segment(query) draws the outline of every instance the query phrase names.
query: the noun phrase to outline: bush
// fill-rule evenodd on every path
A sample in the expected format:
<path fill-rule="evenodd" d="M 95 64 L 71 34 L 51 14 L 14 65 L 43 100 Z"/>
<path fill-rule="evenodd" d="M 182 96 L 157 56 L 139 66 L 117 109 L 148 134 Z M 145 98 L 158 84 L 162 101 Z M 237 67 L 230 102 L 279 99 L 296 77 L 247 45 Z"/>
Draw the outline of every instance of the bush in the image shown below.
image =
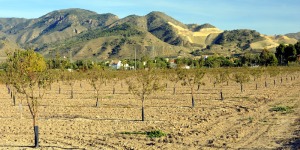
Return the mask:
<path fill-rule="evenodd" d="M 167 133 L 165 133 L 160 130 L 156 130 L 154 131 L 146 132 L 147 137 L 152 138 L 159 138 L 167 135 L 165 134 Z"/>
<path fill-rule="evenodd" d="M 271 107 L 270 111 L 281 112 L 285 113 L 289 113 L 292 112 L 292 107 L 286 106 L 276 106 L 272 108 Z"/>
<path fill-rule="evenodd" d="M 152 138 L 159 138 L 167 135 L 165 134 L 167 133 L 162 132 L 164 131 L 158 130 L 154 130 L 156 131 L 141 132 L 137 131 L 139 132 L 133 131 L 135 132 L 121 132 L 121 134 L 132 135 L 147 135 L 147 137 Z"/>

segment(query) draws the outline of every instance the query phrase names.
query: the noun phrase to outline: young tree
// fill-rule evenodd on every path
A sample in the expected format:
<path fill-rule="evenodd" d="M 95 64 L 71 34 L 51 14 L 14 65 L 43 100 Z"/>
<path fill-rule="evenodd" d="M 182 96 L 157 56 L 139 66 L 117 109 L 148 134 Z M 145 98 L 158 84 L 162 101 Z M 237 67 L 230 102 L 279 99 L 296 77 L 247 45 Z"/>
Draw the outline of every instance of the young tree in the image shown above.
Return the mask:
<path fill-rule="evenodd" d="M 119 75 L 120 71 L 116 72 L 118 71 L 109 71 L 108 76 L 107 76 L 109 81 L 112 83 L 113 89 L 112 90 L 112 94 L 115 94 L 116 90 L 116 88 L 115 88 L 117 84 L 120 80 Z"/>
<path fill-rule="evenodd" d="M 169 78 L 167 79 L 173 83 L 173 95 L 177 94 L 176 93 L 176 86 L 179 81 L 183 79 L 183 70 L 179 68 L 178 68 L 174 71 L 176 72 L 172 72 L 171 74 L 167 74 L 169 75 L 165 77 Z"/>
<path fill-rule="evenodd" d="M 260 77 L 261 78 L 263 71 L 261 68 L 256 68 L 252 70 L 251 69 L 250 73 L 253 77 L 254 79 L 255 82 L 256 80 L 256 91 L 258 89 L 258 85 L 257 81 Z"/>
<path fill-rule="evenodd" d="M 95 64 L 91 69 L 87 71 L 87 76 L 89 84 L 93 87 L 96 93 L 96 107 L 99 107 L 99 101 L 101 87 L 102 89 L 103 87 L 106 82 L 107 78 L 107 74 L 106 74 L 101 66 Z"/>
<path fill-rule="evenodd" d="M 128 90 L 134 95 L 138 96 L 140 99 L 142 103 L 142 109 L 141 107 L 142 117 L 142 121 L 146 120 L 145 119 L 144 112 L 144 103 L 146 99 L 146 97 L 154 93 L 159 90 L 162 90 L 165 86 L 160 82 L 160 78 L 157 74 L 157 73 L 152 70 L 148 71 L 142 70 L 138 71 L 137 71 L 133 74 L 132 78 L 127 79 L 126 82 L 128 85 Z"/>
<path fill-rule="evenodd" d="M 244 72 L 237 72 L 233 73 L 231 79 L 240 84 L 240 87 L 242 93 L 243 91 L 243 84 L 250 81 L 250 77 L 248 72 L 246 71 L 242 71 Z"/>
<path fill-rule="evenodd" d="M 6 69 L 5 68 L 6 73 L 12 73 L 10 77 L 12 82 L 12 84 L 19 94 L 20 93 L 26 95 L 26 99 L 28 106 L 30 112 L 33 119 L 34 132 L 35 138 L 35 143 L 34 147 L 39 147 L 39 136 L 37 119 L 39 113 L 38 108 L 39 104 L 39 100 L 42 100 L 45 92 L 50 83 L 48 79 L 47 68 L 46 63 L 43 57 L 32 50 L 22 51 L 18 50 L 18 51 L 8 55 L 8 60 L 7 58 L 8 65 Z"/>
<path fill-rule="evenodd" d="M 73 99 L 74 97 L 74 86 L 77 80 L 76 81 L 78 74 L 78 73 L 72 70 L 68 71 L 64 71 L 63 73 L 63 77 L 65 84 L 69 85 L 70 87 L 70 99 Z"/>
<path fill-rule="evenodd" d="M 226 82 L 228 82 L 229 78 L 229 74 L 228 70 L 220 69 L 218 70 L 214 73 L 215 81 L 216 84 L 220 84 L 221 85 L 220 94 L 220 99 L 223 100 L 224 100 L 222 89 L 222 84 Z"/>
<path fill-rule="evenodd" d="M 205 74 L 206 73 L 202 70 L 198 69 L 194 70 L 188 70 L 183 72 L 183 81 L 182 85 L 184 86 L 188 86 L 190 88 L 192 100 L 192 108 L 196 107 L 195 106 L 195 101 L 194 96 L 195 90 L 194 92 L 195 86 L 196 85 L 200 85 L 200 84 L 204 85 L 203 81 L 202 83 L 201 81 Z"/>

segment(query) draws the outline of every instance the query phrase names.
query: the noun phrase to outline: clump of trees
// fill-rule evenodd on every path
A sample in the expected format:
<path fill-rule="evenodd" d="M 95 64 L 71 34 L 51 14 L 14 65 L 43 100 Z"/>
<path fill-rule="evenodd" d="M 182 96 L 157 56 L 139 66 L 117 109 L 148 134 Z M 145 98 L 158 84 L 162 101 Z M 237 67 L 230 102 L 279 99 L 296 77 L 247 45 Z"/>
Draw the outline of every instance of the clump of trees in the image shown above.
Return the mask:
<path fill-rule="evenodd" d="M 300 42 L 297 42 L 297 43 L 293 45 L 294 44 L 284 45 L 286 44 L 281 44 L 276 48 L 276 52 L 275 54 L 277 58 L 280 65 L 286 65 L 289 63 L 287 62 L 292 62 L 297 61 L 297 55 L 299 55 L 300 53 Z"/>

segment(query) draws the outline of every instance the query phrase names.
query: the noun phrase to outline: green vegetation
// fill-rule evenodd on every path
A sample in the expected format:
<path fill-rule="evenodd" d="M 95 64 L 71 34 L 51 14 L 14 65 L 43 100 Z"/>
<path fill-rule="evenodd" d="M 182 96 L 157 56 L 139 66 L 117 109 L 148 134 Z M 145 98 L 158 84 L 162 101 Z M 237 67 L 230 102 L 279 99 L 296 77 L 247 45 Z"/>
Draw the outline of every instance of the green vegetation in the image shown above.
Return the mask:
<path fill-rule="evenodd" d="M 167 134 L 160 130 L 153 130 L 155 131 L 141 132 L 121 132 L 121 134 L 132 135 L 147 135 L 147 137 L 152 138 L 159 138 L 167 135 Z"/>
<path fill-rule="evenodd" d="M 217 44 L 221 44 L 223 45 L 229 43 L 236 43 L 238 47 L 244 50 L 248 49 L 250 47 L 250 43 L 257 41 L 263 40 L 264 38 L 260 36 L 260 34 L 254 30 L 233 30 L 231 31 L 226 31 L 221 34 L 216 40 L 215 43 Z"/>
<path fill-rule="evenodd" d="M 293 45 L 294 44 L 284 45 L 286 44 L 281 44 L 276 48 L 276 52 L 275 54 L 278 60 L 280 65 L 286 65 L 290 62 L 300 61 L 298 60 L 297 59 L 297 55 L 300 55 L 300 42 L 298 41 L 297 43 Z"/>
<path fill-rule="evenodd" d="M 33 120 L 35 143 L 35 147 L 39 147 L 39 138 L 38 125 L 37 120 L 38 122 L 39 106 L 39 101 L 43 99 L 44 94 L 51 83 L 49 79 L 49 75 L 47 66 L 43 56 L 31 50 L 24 51 L 18 50 L 14 52 L 9 54 L 8 55 L 7 65 L 5 69 L 6 74 L 5 79 L 6 83 L 13 86 L 17 92 L 26 96 L 26 101 Z"/>
<path fill-rule="evenodd" d="M 271 108 L 270 111 L 280 112 L 285 113 L 289 113 L 293 112 L 292 107 L 286 106 L 275 106 Z"/>

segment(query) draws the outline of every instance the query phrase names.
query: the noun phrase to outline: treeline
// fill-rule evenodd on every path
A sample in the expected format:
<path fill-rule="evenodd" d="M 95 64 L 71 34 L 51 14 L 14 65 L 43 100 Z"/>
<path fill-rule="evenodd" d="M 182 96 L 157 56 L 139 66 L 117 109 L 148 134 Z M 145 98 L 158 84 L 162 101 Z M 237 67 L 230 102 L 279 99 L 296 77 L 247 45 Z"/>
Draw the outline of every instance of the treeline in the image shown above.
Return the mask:
<path fill-rule="evenodd" d="M 263 66 L 283 66 L 299 64 L 299 60 L 300 48 L 300 42 L 295 43 L 297 44 L 291 45 L 293 44 L 288 45 L 280 44 L 276 49 L 276 53 L 274 53 L 266 49 L 265 49 L 260 53 L 255 54 L 251 53 L 244 53 L 243 55 L 236 57 L 228 57 L 213 55 L 213 56 L 198 58 L 200 59 L 188 58 L 177 58 L 171 61 L 171 59 L 159 57 L 152 59 L 146 56 L 142 57 L 136 60 L 132 59 L 125 59 L 121 60 L 123 64 L 127 64 L 137 69 L 143 69 L 147 68 L 152 69 L 152 68 L 163 69 L 168 69 L 180 67 L 183 68 L 187 66 L 190 68 L 211 68 L 226 67 Z M 110 67 L 110 61 L 103 61 L 95 62 L 91 60 L 78 60 L 72 63 L 67 59 L 53 58 L 55 59 L 48 59 L 47 63 L 50 69 L 57 69 L 63 67 L 66 69 L 68 68 L 77 69 L 88 69 L 92 67 L 94 63 L 95 63 L 103 67 Z M 123 66 L 121 69 L 125 69 Z"/>

